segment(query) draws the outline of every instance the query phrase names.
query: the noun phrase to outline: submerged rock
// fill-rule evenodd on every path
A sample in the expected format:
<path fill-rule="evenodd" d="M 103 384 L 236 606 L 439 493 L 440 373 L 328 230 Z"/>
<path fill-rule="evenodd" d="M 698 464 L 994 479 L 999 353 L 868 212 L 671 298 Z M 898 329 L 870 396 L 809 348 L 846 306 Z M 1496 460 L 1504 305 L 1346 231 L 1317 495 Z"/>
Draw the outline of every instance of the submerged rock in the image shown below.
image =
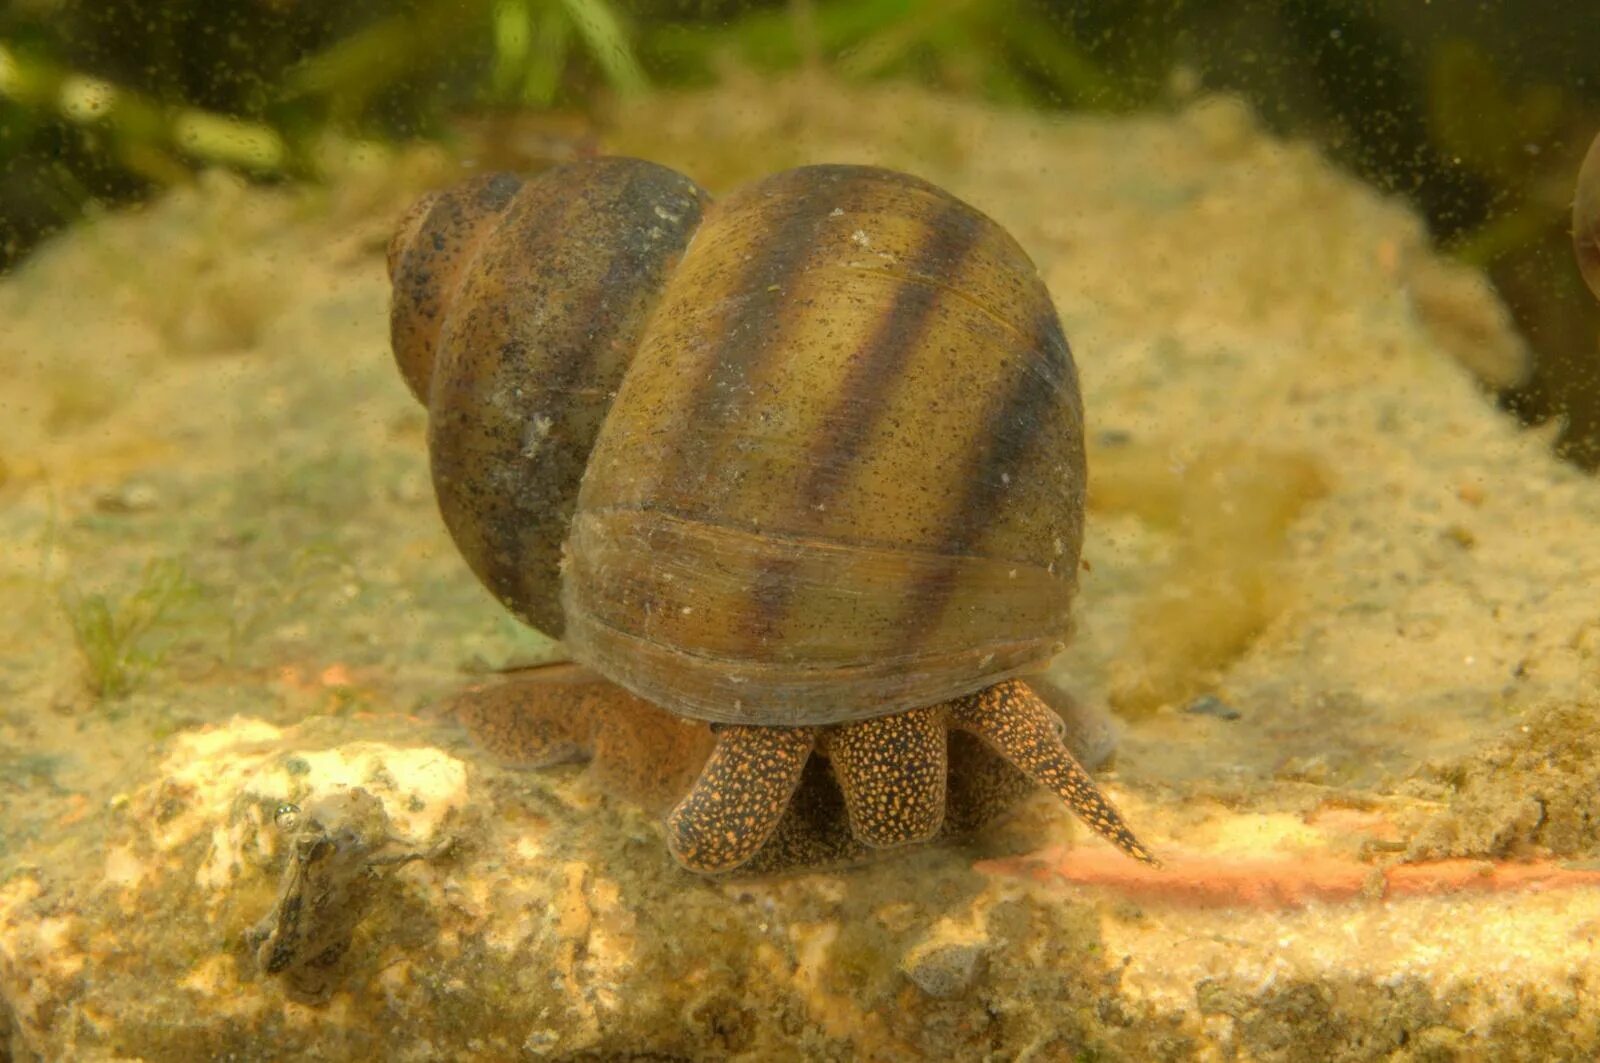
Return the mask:
<path fill-rule="evenodd" d="M 1428 285 L 1432 253 L 1418 219 L 1299 146 L 1264 135 L 1237 104 L 1214 100 L 1176 114 L 1042 120 L 891 89 L 844 90 L 810 78 L 628 103 L 608 146 L 672 163 L 715 186 L 810 159 L 875 162 L 921 173 L 992 213 L 1019 237 L 1050 284 L 1083 371 L 1093 490 L 1078 636 L 1056 675 L 1085 706 L 1128 692 L 1146 716 L 1082 736 L 1104 756 L 1120 730 L 1111 794 L 1168 863 L 1162 872 L 1134 866 L 1079 830 L 1053 800 L 1035 798 L 994 828 L 852 870 L 722 883 L 676 869 L 651 814 L 585 766 L 508 770 L 430 710 L 488 667 L 549 651 L 509 629 L 448 549 L 418 456 L 423 424 L 384 356 L 382 238 L 416 188 L 330 192 L 350 209 L 311 209 L 285 192 L 213 184 L 58 240 L 0 286 L 20 401 L 1 429 L 0 565 L 14 592 L 0 618 L 7 708 L 0 716 L 0 1030 L 12 1059 L 373 1059 L 1590 1059 L 1600 1043 L 1600 895 L 1582 726 L 1596 714 L 1592 572 L 1600 571 L 1600 492 L 1487 404 L 1463 364 L 1514 369 L 1515 338 L 1477 284 Z M 240 330 L 172 329 L 117 267 L 138 260 L 159 278 L 174 230 L 187 248 L 245 233 L 271 271 L 271 309 Z M 138 575 L 152 556 L 172 557 L 205 593 L 172 605 L 125 660 L 141 681 L 124 702 L 98 701 L 83 688 L 84 656 L 60 612 L 59 580 L 115 611 L 139 606 Z M 259 953 L 282 919 L 297 834 L 276 824 L 284 803 L 314 814 L 310 842 L 354 822 L 322 921 L 338 960 L 265 972 Z M 150 484 L 157 507 L 102 505 L 126 483 Z M 1241 714 L 1230 722 L 1177 711 L 1207 693 Z"/>

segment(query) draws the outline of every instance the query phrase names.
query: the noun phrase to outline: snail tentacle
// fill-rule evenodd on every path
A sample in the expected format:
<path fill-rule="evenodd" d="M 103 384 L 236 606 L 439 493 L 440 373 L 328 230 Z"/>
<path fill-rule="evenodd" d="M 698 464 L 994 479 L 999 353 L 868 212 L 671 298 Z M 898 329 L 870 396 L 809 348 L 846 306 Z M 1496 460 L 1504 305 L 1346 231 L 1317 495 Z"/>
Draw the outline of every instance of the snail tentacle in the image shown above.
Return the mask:
<path fill-rule="evenodd" d="M 922 708 L 838 727 L 827 732 L 826 747 L 843 794 L 852 831 L 860 841 L 875 848 L 887 848 L 925 840 L 936 834 L 943 823 L 947 774 L 947 727 L 938 709 Z"/>
<path fill-rule="evenodd" d="M 1134 835 L 1121 816 L 1065 746 L 1052 722 L 1053 712 L 1023 681 L 1011 680 L 949 702 L 951 725 L 975 733 L 1024 773 L 1060 797 L 1085 823 L 1128 855 L 1155 867 L 1161 863 Z"/>
<path fill-rule="evenodd" d="M 774 833 L 800 781 L 802 771 L 816 743 L 816 729 L 730 725 L 718 729 L 716 744 L 697 781 L 667 816 L 667 838 L 672 853 L 683 867 L 703 873 L 730 872 L 753 857 Z"/>

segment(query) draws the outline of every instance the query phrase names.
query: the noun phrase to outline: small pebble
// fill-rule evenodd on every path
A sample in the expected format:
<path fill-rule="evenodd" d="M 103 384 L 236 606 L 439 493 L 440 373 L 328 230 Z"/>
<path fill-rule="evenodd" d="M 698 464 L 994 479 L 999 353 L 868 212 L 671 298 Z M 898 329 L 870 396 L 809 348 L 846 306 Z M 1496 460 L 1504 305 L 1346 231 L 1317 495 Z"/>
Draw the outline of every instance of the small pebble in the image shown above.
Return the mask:
<path fill-rule="evenodd" d="M 134 481 L 98 495 L 94 503 L 96 510 L 102 513 L 119 514 L 128 514 L 146 512 L 157 508 L 161 498 L 154 487 L 146 483 Z"/>
<path fill-rule="evenodd" d="M 950 999 L 961 995 L 970 988 L 976 979 L 985 948 L 979 943 L 942 943 L 928 947 L 913 948 L 902 961 L 901 966 L 907 977 L 929 996 L 939 999 Z"/>
<path fill-rule="evenodd" d="M 561 1036 L 558 1031 L 548 1028 L 543 1028 L 532 1031 L 523 1042 L 523 1049 L 526 1054 L 537 1057 L 545 1057 L 558 1049 L 561 1041 Z"/>
<path fill-rule="evenodd" d="M 1238 720 L 1242 715 L 1240 711 L 1216 697 L 1208 694 L 1196 698 L 1184 707 L 1182 711 L 1189 714 L 1210 716 L 1225 720 Z"/>

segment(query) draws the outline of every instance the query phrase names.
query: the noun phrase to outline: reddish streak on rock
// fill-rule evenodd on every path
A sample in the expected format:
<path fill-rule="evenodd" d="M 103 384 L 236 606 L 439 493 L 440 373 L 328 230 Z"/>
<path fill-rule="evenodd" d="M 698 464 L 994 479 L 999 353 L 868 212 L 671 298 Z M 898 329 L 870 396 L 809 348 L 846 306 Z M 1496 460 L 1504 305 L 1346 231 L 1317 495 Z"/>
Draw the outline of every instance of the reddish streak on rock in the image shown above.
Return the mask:
<path fill-rule="evenodd" d="M 1365 896 L 1434 896 L 1471 892 L 1600 887 L 1600 870 L 1569 869 L 1551 861 L 1524 863 L 1454 860 L 1382 867 L 1330 856 L 1303 856 L 1267 859 L 1161 854 L 1165 867 L 1158 869 L 1142 865 L 1113 851 L 1049 849 L 1025 857 L 979 862 L 977 870 L 989 874 L 1109 889 L 1135 900 L 1212 908 L 1293 909 L 1313 903 L 1349 902 Z"/>
<path fill-rule="evenodd" d="M 335 662 L 319 669 L 314 666 L 287 665 L 279 668 L 277 675 L 279 682 L 299 692 L 317 692 L 321 690 L 356 686 L 362 680 L 343 662 Z M 362 670 L 370 677 L 370 668 Z"/>
<path fill-rule="evenodd" d="M 1394 866 L 1386 874 L 1389 894 L 1432 895 L 1469 891 L 1504 891 L 1524 889 L 1538 890 L 1600 886 L 1600 870 L 1569 868 L 1552 861 L 1519 863 L 1466 860 L 1448 860 L 1435 862 Z"/>
<path fill-rule="evenodd" d="M 86 796 L 81 793 L 75 793 L 68 798 L 66 811 L 57 820 L 57 827 L 65 827 L 77 823 L 86 817 L 90 809 L 90 805 Z"/>

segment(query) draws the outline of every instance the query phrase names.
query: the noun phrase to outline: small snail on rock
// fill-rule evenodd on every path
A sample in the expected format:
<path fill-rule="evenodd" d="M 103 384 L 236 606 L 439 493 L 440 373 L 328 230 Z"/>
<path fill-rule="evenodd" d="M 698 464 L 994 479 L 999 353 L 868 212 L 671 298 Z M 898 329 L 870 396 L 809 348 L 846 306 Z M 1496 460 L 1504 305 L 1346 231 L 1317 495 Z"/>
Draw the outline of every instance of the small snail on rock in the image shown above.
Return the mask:
<path fill-rule="evenodd" d="M 444 522 L 475 573 L 517 617 L 566 643 L 577 662 L 674 716 L 712 723 L 716 740 L 699 775 L 666 817 L 669 847 L 683 867 L 710 874 L 747 866 L 773 838 L 816 753 L 828 760 L 854 840 L 877 849 L 933 837 L 944 822 L 957 731 L 976 736 L 1132 856 L 1154 862 L 1060 740 L 1056 715 L 1018 676 L 1043 666 L 1067 638 L 1081 544 L 1085 479 L 1081 408 L 1075 367 L 1049 297 L 1024 251 L 988 217 L 921 179 L 868 166 L 808 166 L 767 177 L 716 202 L 683 175 L 639 159 L 601 158 L 557 167 L 532 180 L 496 174 L 432 195 L 413 208 L 390 247 L 393 352 L 412 391 L 427 406 L 433 477 Z"/>

